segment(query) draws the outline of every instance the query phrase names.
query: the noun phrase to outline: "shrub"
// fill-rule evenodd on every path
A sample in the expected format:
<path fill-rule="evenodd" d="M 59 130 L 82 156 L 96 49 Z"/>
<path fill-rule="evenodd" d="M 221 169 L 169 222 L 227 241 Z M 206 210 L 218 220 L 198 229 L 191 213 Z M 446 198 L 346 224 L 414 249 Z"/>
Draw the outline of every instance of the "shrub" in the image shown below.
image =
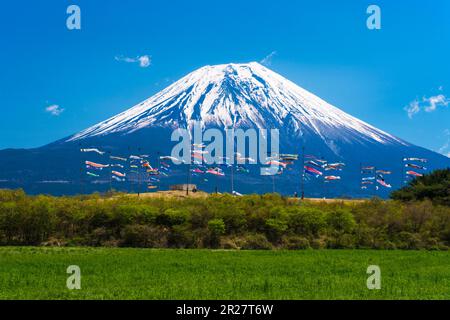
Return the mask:
<path fill-rule="evenodd" d="M 170 227 L 171 226 L 180 225 L 187 221 L 188 217 L 188 212 L 184 210 L 178 209 L 174 209 L 170 208 L 168 209 L 167 209 L 162 213 L 157 216 L 156 221 L 157 224 Z"/>
<path fill-rule="evenodd" d="M 56 247 L 66 246 L 67 243 L 64 240 L 51 237 L 46 241 L 42 243 L 41 242 L 41 246 Z"/>
<path fill-rule="evenodd" d="M 338 209 L 329 213 L 326 220 L 329 228 L 334 231 L 341 233 L 347 233 L 352 232 L 356 224 L 353 215 L 348 210 L 344 209 Z"/>
<path fill-rule="evenodd" d="M 124 204 L 116 207 L 114 211 L 115 211 L 115 216 L 117 220 L 119 220 L 121 225 L 123 226 L 127 224 L 133 223 L 140 224 L 151 224 L 155 223 L 159 212 L 158 208 L 146 205 L 140 204 L 141 205 L 133 204 Z"/>
<path fill-rule="evenodd" d="M 242 242 L 241 246 L 240 244 L 241 249 L 247 250 L 256 249 L 264 250 L 268 250 L 272 249 L 272 244 L 269 242 L 264 234 L 252 234 L 244 236 L 241 240 Z"/>
<path fill-rule="evenodd" d="M 16 242 L 20 243 L 22 236 L 22 224 L 23 224 L 20 211 L 18 207 L 18 204 L 12 201 L 0 203 L 0 243 L 7 244 L 13 244 Z M 2 195 L 3 198 L 7 198 L 6 195 Z"/>
<path fill-rule="evenodd" d="M 242 209 L 238 208 L 227 208 L 229 209 L 220 214 L 220 218 L 224 221 L 226 227 L 225 232 L 227 234 L 237 234 L 237 233 L 245 231 L 247 224 L 245 213 Z"/>
<path fill-rule="evenodd" d="M 288 228 L 288 226 L 287 222 L 279 219 L 273 218 L 274 219 L 270 219 L 266 220 L 265 224 L 266 234 L 268 238 L 271 242 L 278 242 L 281 238 L 282 236 Z"/>
<path fill-rule="evenodd" d="M 122 244 L 123 246 L 136 247 L 161 248 L 167 247 L 168 237 L 168 230 L 162 227 L 157 226 L 141 225 L 135 225 L 127 225 L 122 232 L 123 243 Z"/>
<path fill-rule="evenodd" d="M 220 247 L 224 249 L 235 250 L 239 249 L 239 247 L 237 243 L 236 244 L 236 239 L 232 238 L 221 238 Z"/>
<path fill-rule="evenodd" d="M 207 244 L 213 248 L 217 248 L 219 246 L 220 242 L 220 236 L 225 233 L 225 224 L 222 219 L 213 219 L 208 222 L 209 238 L 206 240 Z"/>
<path fill-rule="evenodd" d="M 303 237 L 297 236 L 285 236 L 282 241 L 283 247 L 284 248 L 290 250 L 309 249 L 310 247 L 311 249 L 309 240 Z"/>
<path fill-rule="evenodd" d="M 403 231 L 398 234 L 399 243 L 397 247 L 401 249 L 422 249 L 424 246 L 422 241 L 420 235 L 416 233 L 412 233 L 404 231 Z"/>
<path fill-rule="evenodd" d="M 89 245 L 94 246 L 100 246 L 104 244 L 106 242 L 113 238 L 110 230 L 104 227 L 94 229 L 90 234 L 89 237 Z"/>
<path fill-rule="evenodd" d="M 326 248 L 326 239 L 322 238 L 316 238 L 318 239 L 313 239 L 310 243 L 311 248 L 316 249 L 322 249 Z"/>
<path fill-rule="evenodd" d="M 36 200 L 32 202 L 22 209 L 26 213 L 22 215 L 22 230 L 24 243 L 28 245 L 37 245 L 46 240 L 52 232 L 54 208 L 48 198 L 40 195 Z"/>
<path fill-rule="evenodd" d="M 211 233 L 212 234 L 216 236 L 219 236 L 225 233 L 225 224 L 223 220 L 221 219 L 213 219 L 208 222 L 208 229 Z"/>
<path fill-rule="evenodd" d="M 300 235 L 309 236 L 318 236 L 320 232 L 324 229 L 325 225 L 324 212 L 317 208 L 304 207 L 302 208 L 295 208 L 290 210 L 288 221 L 289 229 L 296 234 Z"/>
<path fill-rule="evenodd" d="M 193 248 L 196 243 L 199 243 L 194 236 L 194 234 L 190 229 L 188 226 L 182 225 L 177 225 L 172 227 L 168 238 L 168 244 L 170 247 L 177 248 Z M 200 243 L 202 242 L 204 241 L 200 241 Z"/>
<path fill-rule="evenodd" d="M 9 201 L 17 202 L 26 199 L 26 195 L 24 191 L 22 189 L 12 190 L 0 189 L 0 203 L 3 202 L 11 202 Z"/>
<path fill-rule="evenodd" d="M 419 203 L 411 203 L 405 206 L 404 210 L 403 217 L 404 228 L 414 233 L 417 233 L 421 231 L 431 219 L 433 212 L 433 206 L 431 202 L 427 200 Z"/>
<path fill-rule="evenodd" d="M 195 248 L 243 248 L 268 249 L 274 246 L 284 248 L 338 248 L 421 249 L 446 250 L 450 245 L 450 207 L 428 200 L 406 202 L 376 199 L 360 202 L 303 202 L 291 201 L 276 195 L 234 197 L 227 195 L 215 195 L 204 198 L 145 198 L 138 199 L 114 193 L 111 199 L 99 194 L 71 197 L 27 196 L 21 191 L 0 190 L 0 245 L 51 245 L 56 244 L 72 246 L 76 245 Z"/>

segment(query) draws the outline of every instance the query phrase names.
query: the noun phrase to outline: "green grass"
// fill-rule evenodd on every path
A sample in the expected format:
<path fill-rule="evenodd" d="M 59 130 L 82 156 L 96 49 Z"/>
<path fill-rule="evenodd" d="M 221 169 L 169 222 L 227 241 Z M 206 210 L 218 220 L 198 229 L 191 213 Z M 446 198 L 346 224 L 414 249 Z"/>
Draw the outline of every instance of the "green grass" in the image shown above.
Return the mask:
<path fill-rule="evenodd" d="M 325 250 L 287 251 L 232 251 L 210 250 L 174 250 L 93 248 L 2 247 L 0 251 L 0 299 L 450 299 L 450 253 L 429 251 Z M 371 264 L 380 265 L 382 277 L 382 290 L 368 290 L 366 286 L 366 269 Z M 82 281 L 82 290 L 67 290 L 66 285 L 66 270 L 69 265 L 77 265 L 81 267 Z"/>

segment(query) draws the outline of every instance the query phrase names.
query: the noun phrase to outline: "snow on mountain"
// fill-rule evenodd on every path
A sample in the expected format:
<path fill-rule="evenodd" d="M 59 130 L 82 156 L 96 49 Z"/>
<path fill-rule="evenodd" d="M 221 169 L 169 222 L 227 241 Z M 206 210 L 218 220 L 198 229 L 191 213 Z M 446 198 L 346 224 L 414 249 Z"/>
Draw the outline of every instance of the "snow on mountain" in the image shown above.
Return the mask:
<path fill-rule="evenodd" d="M 201 121 L 205 127 L 212 126 L 223 128 L 255 128 L 264 129 L 289 127 L 300 136 L 306 132 L 319 136 L 324 140 L 351 143 L 355 141 L 402 145 L 409 144 L 364 122 L 346 113 L 300 87 L 278 74 L 255 62 L 246 64 L 226 64 L 203 67 L 189 74 L 143 102 L 111 118 L 70 137 L 67 141 L 72 141 L 115 133 L 128 134 L 147 127 L 187 127 L 192 120 Z"/>

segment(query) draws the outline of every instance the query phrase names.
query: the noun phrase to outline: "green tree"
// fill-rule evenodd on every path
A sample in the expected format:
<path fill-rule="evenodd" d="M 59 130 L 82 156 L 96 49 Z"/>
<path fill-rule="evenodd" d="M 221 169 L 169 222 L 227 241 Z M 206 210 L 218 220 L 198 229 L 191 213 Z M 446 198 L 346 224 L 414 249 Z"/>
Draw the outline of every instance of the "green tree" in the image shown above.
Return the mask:
<path fill-rule="evenodd" d="M 429 199 L 435 203 L 450 206 L 450 168 L 442 170 L 438 170 L 413 180 L 408 185 L 403 188 L 393 192 L 391 195 L 392 199 L 404 201 L 409 201 Z"/>
<path fill-rule="evenodd" d="M 224 234 L 225 232 L 225 224 L 223 220 L 221 219 L 213 219 L 208 222 L 208 229 L 210 233 L 209 238 L 209 243 L 211 247 L 218 247 L 220 243 L 220 236 Z"/>

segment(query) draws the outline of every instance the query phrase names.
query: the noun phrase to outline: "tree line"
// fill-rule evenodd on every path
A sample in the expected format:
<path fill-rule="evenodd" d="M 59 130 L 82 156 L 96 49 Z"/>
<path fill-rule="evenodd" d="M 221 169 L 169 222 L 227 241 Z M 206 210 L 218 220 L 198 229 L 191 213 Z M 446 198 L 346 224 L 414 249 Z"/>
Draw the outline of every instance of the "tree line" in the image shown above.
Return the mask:
<path fill-rule="evenodd" d="M 184 198 L 166 197 L 138 198 L 120 194 L 79 196 L 72 197 L 28 196 L 21 190 L 0 190 L 0 245 L 106 246 L 115 247 L 182 248 L 267 249 L 350 248 L 399 249 L 427 249 L 446 250 L 450 245 L 450 207 L 433 203 L 428 200 L 407 202 L 379 200 L 335 202 L 301 202 L 297 199 L 286 198 L 277 194 L 251 195 L 236 197 L 226 194 L 209 196 L 202 198 Z"/>

